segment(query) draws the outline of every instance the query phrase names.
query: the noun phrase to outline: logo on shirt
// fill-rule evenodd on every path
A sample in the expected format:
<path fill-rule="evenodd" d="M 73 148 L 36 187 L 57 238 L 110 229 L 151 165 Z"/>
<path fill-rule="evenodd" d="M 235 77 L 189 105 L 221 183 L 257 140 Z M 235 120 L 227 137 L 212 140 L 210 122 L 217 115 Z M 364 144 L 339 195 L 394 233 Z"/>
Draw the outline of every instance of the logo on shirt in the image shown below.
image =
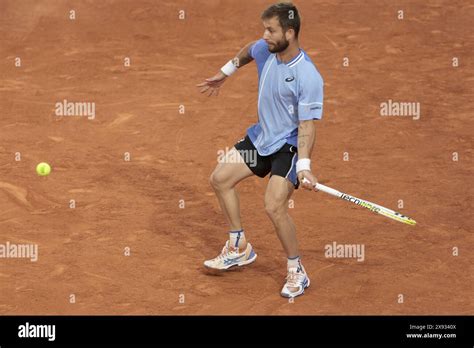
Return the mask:
<path fill-rule="evenodd" d="M 290 82 L 294 80 L 296 78 L 292 77 L 289 77 L 285 79 L 286 82 Z"/>
<path fill-rule="evenodd" d="M 311 110 L 317 110 L 321 109 L 321 106 L 314 106 L 309 109 Z"/>

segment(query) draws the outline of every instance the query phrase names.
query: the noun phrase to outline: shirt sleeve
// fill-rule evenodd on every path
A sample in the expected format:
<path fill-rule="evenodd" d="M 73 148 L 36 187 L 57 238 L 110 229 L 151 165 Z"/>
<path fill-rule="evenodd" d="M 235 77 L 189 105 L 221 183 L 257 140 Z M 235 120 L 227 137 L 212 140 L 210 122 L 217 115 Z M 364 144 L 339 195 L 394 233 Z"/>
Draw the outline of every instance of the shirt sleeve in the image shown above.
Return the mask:
<path fill-rule="evenodd" d="M 262 39 L 260 39 L 250 46 L 248 50 L 249 55 L 254 59 L 257 65 L 259 76 L 267 59 L 270 55 L 271 53 L 268 49 L 268 44 Z"/>
<path fill-rule="evenodd" d="M 322 118 L 323 104 L 323 81 L 316 69 L 313 71 L 309 72 L 302 77 L 300 84 L 298 100 L 298 117 L 300 121 L 302 121 Z"/>
<path fill-rule="evenodd" d="M 254 44 L 249 47 L 248 52 L 253 59 L 257 59 L 258 56 L 266 51 L 268 51 L 268 46 L 266 42 L 262 39 L 258 39 Z"/>

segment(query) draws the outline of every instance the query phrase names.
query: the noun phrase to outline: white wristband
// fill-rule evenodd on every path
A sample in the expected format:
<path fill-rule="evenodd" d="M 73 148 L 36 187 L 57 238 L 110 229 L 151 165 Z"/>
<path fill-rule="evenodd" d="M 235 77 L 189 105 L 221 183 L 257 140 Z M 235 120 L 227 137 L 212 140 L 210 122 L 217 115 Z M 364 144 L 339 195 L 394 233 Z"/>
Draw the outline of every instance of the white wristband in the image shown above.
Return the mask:
<path fill-rule="evenodd" d="M 237 71 L 238 68 L 235 66 L 232 60 L 231 60 L 225 64 L 221 69 L 221 70 L 226 76 L 230 76 Z"/>
<path fill-rule="evenodd" d="M 311 160 L 308 158 L 301 158 L 303 159 L 299 159 L 296 164 L 296 170 L 297 174 L 298 172 L 306 170 L 307 171 L 311 171 L 311 166 L 310 168 Z"/>

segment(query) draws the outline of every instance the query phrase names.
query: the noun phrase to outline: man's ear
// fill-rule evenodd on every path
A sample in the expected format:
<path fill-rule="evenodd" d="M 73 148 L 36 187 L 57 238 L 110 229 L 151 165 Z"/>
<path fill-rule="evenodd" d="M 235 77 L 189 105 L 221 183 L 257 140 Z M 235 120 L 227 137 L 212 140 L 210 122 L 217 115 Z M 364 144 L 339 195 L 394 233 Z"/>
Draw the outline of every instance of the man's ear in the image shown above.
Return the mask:
<path fill-rule="evenodd" d="M 290 41 L 290 38 L 295 38 L 295 33 L 294 29 L 291 28 L 289 29 L 285 32 L 285 37 L 287 41 Z"/>

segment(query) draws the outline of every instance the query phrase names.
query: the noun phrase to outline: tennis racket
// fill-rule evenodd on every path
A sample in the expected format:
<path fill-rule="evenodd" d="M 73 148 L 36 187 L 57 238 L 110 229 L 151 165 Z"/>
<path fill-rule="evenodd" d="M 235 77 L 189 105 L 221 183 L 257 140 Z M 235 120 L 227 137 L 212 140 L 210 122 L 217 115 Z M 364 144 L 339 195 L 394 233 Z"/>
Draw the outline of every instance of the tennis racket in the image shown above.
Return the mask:
<path fill-rule="evenodd" d="M 358 198 L 342 192 L 336 190 L 327 186 L 318 183 L 315 185 L 316 189 L 317 189 L 328 194 L 342 199 L 363 207 L 371 211 L 389 218 L 409 225 L 416 225 L 416 221 L 408 217 L 397 212 L 374 203 Z M 305 177 L 302 182 L 310 182 Z"/>

